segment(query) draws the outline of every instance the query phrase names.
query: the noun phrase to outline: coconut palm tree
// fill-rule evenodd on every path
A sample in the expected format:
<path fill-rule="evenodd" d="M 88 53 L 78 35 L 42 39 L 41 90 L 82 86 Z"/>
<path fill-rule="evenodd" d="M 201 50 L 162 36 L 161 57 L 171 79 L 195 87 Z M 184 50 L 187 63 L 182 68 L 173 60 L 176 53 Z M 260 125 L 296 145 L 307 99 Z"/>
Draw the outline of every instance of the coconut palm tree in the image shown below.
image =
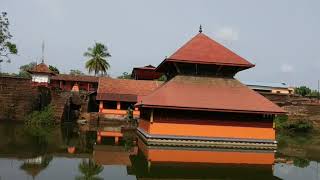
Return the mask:
<path fill-rule="evenodd" d="M 103 166 L 96 164 L 92 159 L 88 159 L 86 160 L 81 160 L 83 161 L 79 164 L 78 168 L 82 175 L 83 176 L 80 176 L 76 177 L 76 180 L 99 180 L 103 179 L 103 178 L 96 176 L 103 171 Z"/>
<path fill-rule="evenodd" d="M 103 74 L 110 68 L 110 64 L 107 62 L 107 58 L 110 57 L 111 57 L 111 55 L 108 51 L 108 49 L 104 44 L 96 42 L 94 46 L 87 49 L 87 52 L 84 53 L 84 56 L 89 58 L 85 65 L 89 72 L 89 73 L 94 72 L 95 76 L 100 72 Z"/>

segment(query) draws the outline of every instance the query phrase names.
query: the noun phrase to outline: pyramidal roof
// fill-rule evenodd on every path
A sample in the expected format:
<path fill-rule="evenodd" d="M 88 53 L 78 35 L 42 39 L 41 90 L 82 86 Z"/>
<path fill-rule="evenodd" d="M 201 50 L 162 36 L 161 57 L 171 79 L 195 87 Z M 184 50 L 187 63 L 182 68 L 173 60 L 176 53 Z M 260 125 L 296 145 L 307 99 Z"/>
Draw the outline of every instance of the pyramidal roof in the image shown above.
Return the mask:
<path fill-rule="evenodd" d="M 158 67 L 157 69 L 160 69 L 162 65 L 170 61 L 177 62 L 193 63 L 206 64 L 213 64 L 231 66 L 238 66 L 248 68 L 253 67 L 254 65 L 222 45 L 209 37 L 203 33 L 200 32 L 168 58 L 163 61 Z"/>

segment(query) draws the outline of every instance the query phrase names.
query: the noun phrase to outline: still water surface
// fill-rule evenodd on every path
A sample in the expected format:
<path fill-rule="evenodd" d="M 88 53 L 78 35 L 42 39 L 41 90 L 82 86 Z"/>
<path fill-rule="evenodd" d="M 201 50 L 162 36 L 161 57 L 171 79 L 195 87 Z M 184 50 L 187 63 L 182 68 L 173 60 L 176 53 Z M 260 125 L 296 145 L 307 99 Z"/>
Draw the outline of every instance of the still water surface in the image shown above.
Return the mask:
<path fill-rule="evenodd" d="M 320 144 L 317 136 L 307 137 L 301 134 L 301 138 L 278 135 L 279 147 L 276 153 L 265 151 L 249 151 L 214 149 L 205 149 L 149 147 L 136 139 L 132 130 L 121 130 L 120 125 L 80 126 L 69 124 L 56 127 L 50 130 L 50 133 L 43 132 L 31 133 L 24 129 L 23 124 L 0 123 L 0 180 L 27 179 L 102 179 L 172 179 L 261 179 L 320 180 Z M 116 144 L 114 136 L 118 133 L 122 136 Z M 99 133 L 104 136 L 98 138 Z M 152 158 L 152 162 L 147 160 Z"/>

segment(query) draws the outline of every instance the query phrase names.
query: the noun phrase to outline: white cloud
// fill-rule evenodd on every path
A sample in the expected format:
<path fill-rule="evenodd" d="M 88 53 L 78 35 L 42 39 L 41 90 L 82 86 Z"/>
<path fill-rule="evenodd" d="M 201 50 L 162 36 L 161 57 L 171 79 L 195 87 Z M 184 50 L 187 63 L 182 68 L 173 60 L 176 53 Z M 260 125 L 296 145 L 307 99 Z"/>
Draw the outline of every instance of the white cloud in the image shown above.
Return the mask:
<path fill-rule="evenodd" d="M 238 31 L 230 27 L 223 27 L 219 29 L 216 33 L 217 38 L 221 39 L 220 40 L 229 42 L 231 41 L 235 41 L 239 39 L 238 36 L 239 38 L 238 33 Z"/>
<path fill-rule="evenodd" d="M 288 64 L 282 64 L 281 67 L 281 72 L 288 73 L 289 72 L 293 72 L 294 71 L 294 67 L 292 65 Z"/>

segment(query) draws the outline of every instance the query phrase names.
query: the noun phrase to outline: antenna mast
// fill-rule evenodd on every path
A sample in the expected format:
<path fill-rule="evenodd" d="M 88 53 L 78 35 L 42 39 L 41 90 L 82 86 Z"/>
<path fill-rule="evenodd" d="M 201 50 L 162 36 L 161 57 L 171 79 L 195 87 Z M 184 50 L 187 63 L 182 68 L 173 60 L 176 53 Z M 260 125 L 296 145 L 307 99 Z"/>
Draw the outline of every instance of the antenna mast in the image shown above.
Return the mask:
<path fill-rule="evenodd" d="M 41 62 L 44 63 L 44 52 L 45 44 L 43 40 L 42 45 L 42 55 Z"/>

